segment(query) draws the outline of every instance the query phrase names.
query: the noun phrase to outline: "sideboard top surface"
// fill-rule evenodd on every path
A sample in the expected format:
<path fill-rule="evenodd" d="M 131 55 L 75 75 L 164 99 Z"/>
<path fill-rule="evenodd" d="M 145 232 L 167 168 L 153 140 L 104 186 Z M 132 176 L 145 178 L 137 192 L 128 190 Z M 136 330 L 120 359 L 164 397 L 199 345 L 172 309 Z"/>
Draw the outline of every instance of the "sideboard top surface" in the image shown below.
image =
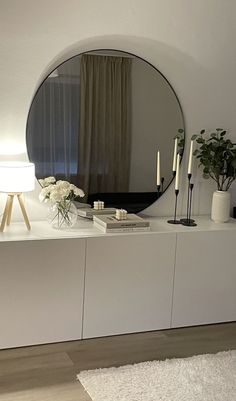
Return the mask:
<path fill-rule="evenodd" d="M 119 236 L 126 235 L 151 235 L 160 233 L 164 234 L 194 232 L 205 231 L 236 230 L 236 220 L 232 219 L 226 223 L 215 223 L 211 221 L 209 216 L 197 216 L 195 218 L 197 223 L 197 227 L 188 227 L 180 225 L 172 225 L 167 223 L 168 218 L 158 217 L 148 217 L 147 219 L 151 224 L 151 231 L 112 233 L 104 233 L 93 226 L 93 222 L 89 220 L 79 218 L 76 226 L 67 230 L 58 230 L 54 229 L 45 221 L 32 221 L 31 225 L 32 227 L 30 231 L 27 230 L 23 222 L 16 222 L 7 227 L 3 233 L 0 233 L 0 242 L 13 241 L 42 240 L 76 238 L 87 238 L 92 237 L 96 238 L 101 237 Z"/>

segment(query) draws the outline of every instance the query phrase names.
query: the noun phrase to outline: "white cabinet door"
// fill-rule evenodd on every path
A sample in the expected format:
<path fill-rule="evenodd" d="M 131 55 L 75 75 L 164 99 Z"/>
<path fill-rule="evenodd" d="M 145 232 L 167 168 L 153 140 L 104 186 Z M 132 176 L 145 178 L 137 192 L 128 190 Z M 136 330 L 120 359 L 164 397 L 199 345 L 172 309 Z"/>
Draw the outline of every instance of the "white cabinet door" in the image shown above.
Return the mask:
<path fill-rule="evenodd" d="M 87 338 L 159 329 L 170 327 L 175 248 L 176 237 L 175 233 L 165 234 L 132 234 L 102 238 L 88 238 L 87 243 L 84 312 L 83 338 Z"/>
<path fill-rule="evenodd" d="M 229 230 L 227 231 L 214 231 L 203 232 L 181 233 L 177 235 L 177 248 L 176 257 L 175 280 L 173 302 L 173 310 L 172 327 L 187 326 L 236 320 L 236 230 Z"/>
<path fill-rule="evenodd" d="M 50 240 L 14 242 L 0 242 L 0 348 L 12 347 L 77 339 L 81 339 L 84 271 L 85 253 L 85 240 L 71 239 L 67 240 Z"/>

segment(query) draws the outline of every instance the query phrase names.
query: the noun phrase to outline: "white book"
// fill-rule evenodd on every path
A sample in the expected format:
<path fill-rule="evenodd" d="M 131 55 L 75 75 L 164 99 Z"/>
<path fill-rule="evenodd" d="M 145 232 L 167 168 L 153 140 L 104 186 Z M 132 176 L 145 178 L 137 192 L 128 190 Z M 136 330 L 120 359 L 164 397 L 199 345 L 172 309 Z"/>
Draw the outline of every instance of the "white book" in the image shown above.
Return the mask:
<path fill-rule="evenodd" d="M 150 226 L 146 227 L 131 227 L 111 228 L 107 228 L 94 221 L 94 226 L 98 228 L 100 230 L 105 233 L 114 233 L 131 232 L 139 232 L 150 231 Z"/>
<path fill-rule="evenodd" d="M 123 220 L 118 220 L 115 215 L 94 216 L 94 222 L 101 225 L 108 229 L 123 228 L 131 228 L 144 227 L 148 227 L 150 226 L 150 222 L 134 214 L 127 214 L 127 219 Z"/>

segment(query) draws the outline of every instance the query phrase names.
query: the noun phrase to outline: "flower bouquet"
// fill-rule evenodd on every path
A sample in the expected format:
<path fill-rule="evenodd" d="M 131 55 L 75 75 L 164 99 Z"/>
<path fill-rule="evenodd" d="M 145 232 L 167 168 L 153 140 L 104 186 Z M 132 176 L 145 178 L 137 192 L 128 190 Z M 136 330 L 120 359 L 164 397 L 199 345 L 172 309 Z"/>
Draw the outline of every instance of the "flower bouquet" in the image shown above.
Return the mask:
<path fill-rule="evenodd" d="M 53 228 L 68 228 L 74 226 L 77 220 L 77 210 L 73 202 L 77 197 L 83 197 L 84 195 L 83 190 L 68 182 L 60 180 L 56 181 L 55 177 L 48 177 L 43 179 L 39 179 L 39 182 L 42 187 L 39 197 L 40 201 L 45 203 L 49 202 L 50 206 L 49 210 L 48 219 Z"/>

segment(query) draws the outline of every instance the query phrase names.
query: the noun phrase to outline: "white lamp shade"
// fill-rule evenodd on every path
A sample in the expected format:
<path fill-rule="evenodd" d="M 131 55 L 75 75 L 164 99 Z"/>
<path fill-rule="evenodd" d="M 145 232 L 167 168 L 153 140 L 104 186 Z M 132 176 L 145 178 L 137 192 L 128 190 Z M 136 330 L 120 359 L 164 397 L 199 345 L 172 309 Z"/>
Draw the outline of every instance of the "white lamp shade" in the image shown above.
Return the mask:
<path fill-rule="evenodd" d="M 33 163 L 25 162 L 14 162 L 10 161 L 8 162 L 0 162 L 0 192 L 13 193 L 18 193 L 32 191 L 35 185 L 35 167 Z"/>

